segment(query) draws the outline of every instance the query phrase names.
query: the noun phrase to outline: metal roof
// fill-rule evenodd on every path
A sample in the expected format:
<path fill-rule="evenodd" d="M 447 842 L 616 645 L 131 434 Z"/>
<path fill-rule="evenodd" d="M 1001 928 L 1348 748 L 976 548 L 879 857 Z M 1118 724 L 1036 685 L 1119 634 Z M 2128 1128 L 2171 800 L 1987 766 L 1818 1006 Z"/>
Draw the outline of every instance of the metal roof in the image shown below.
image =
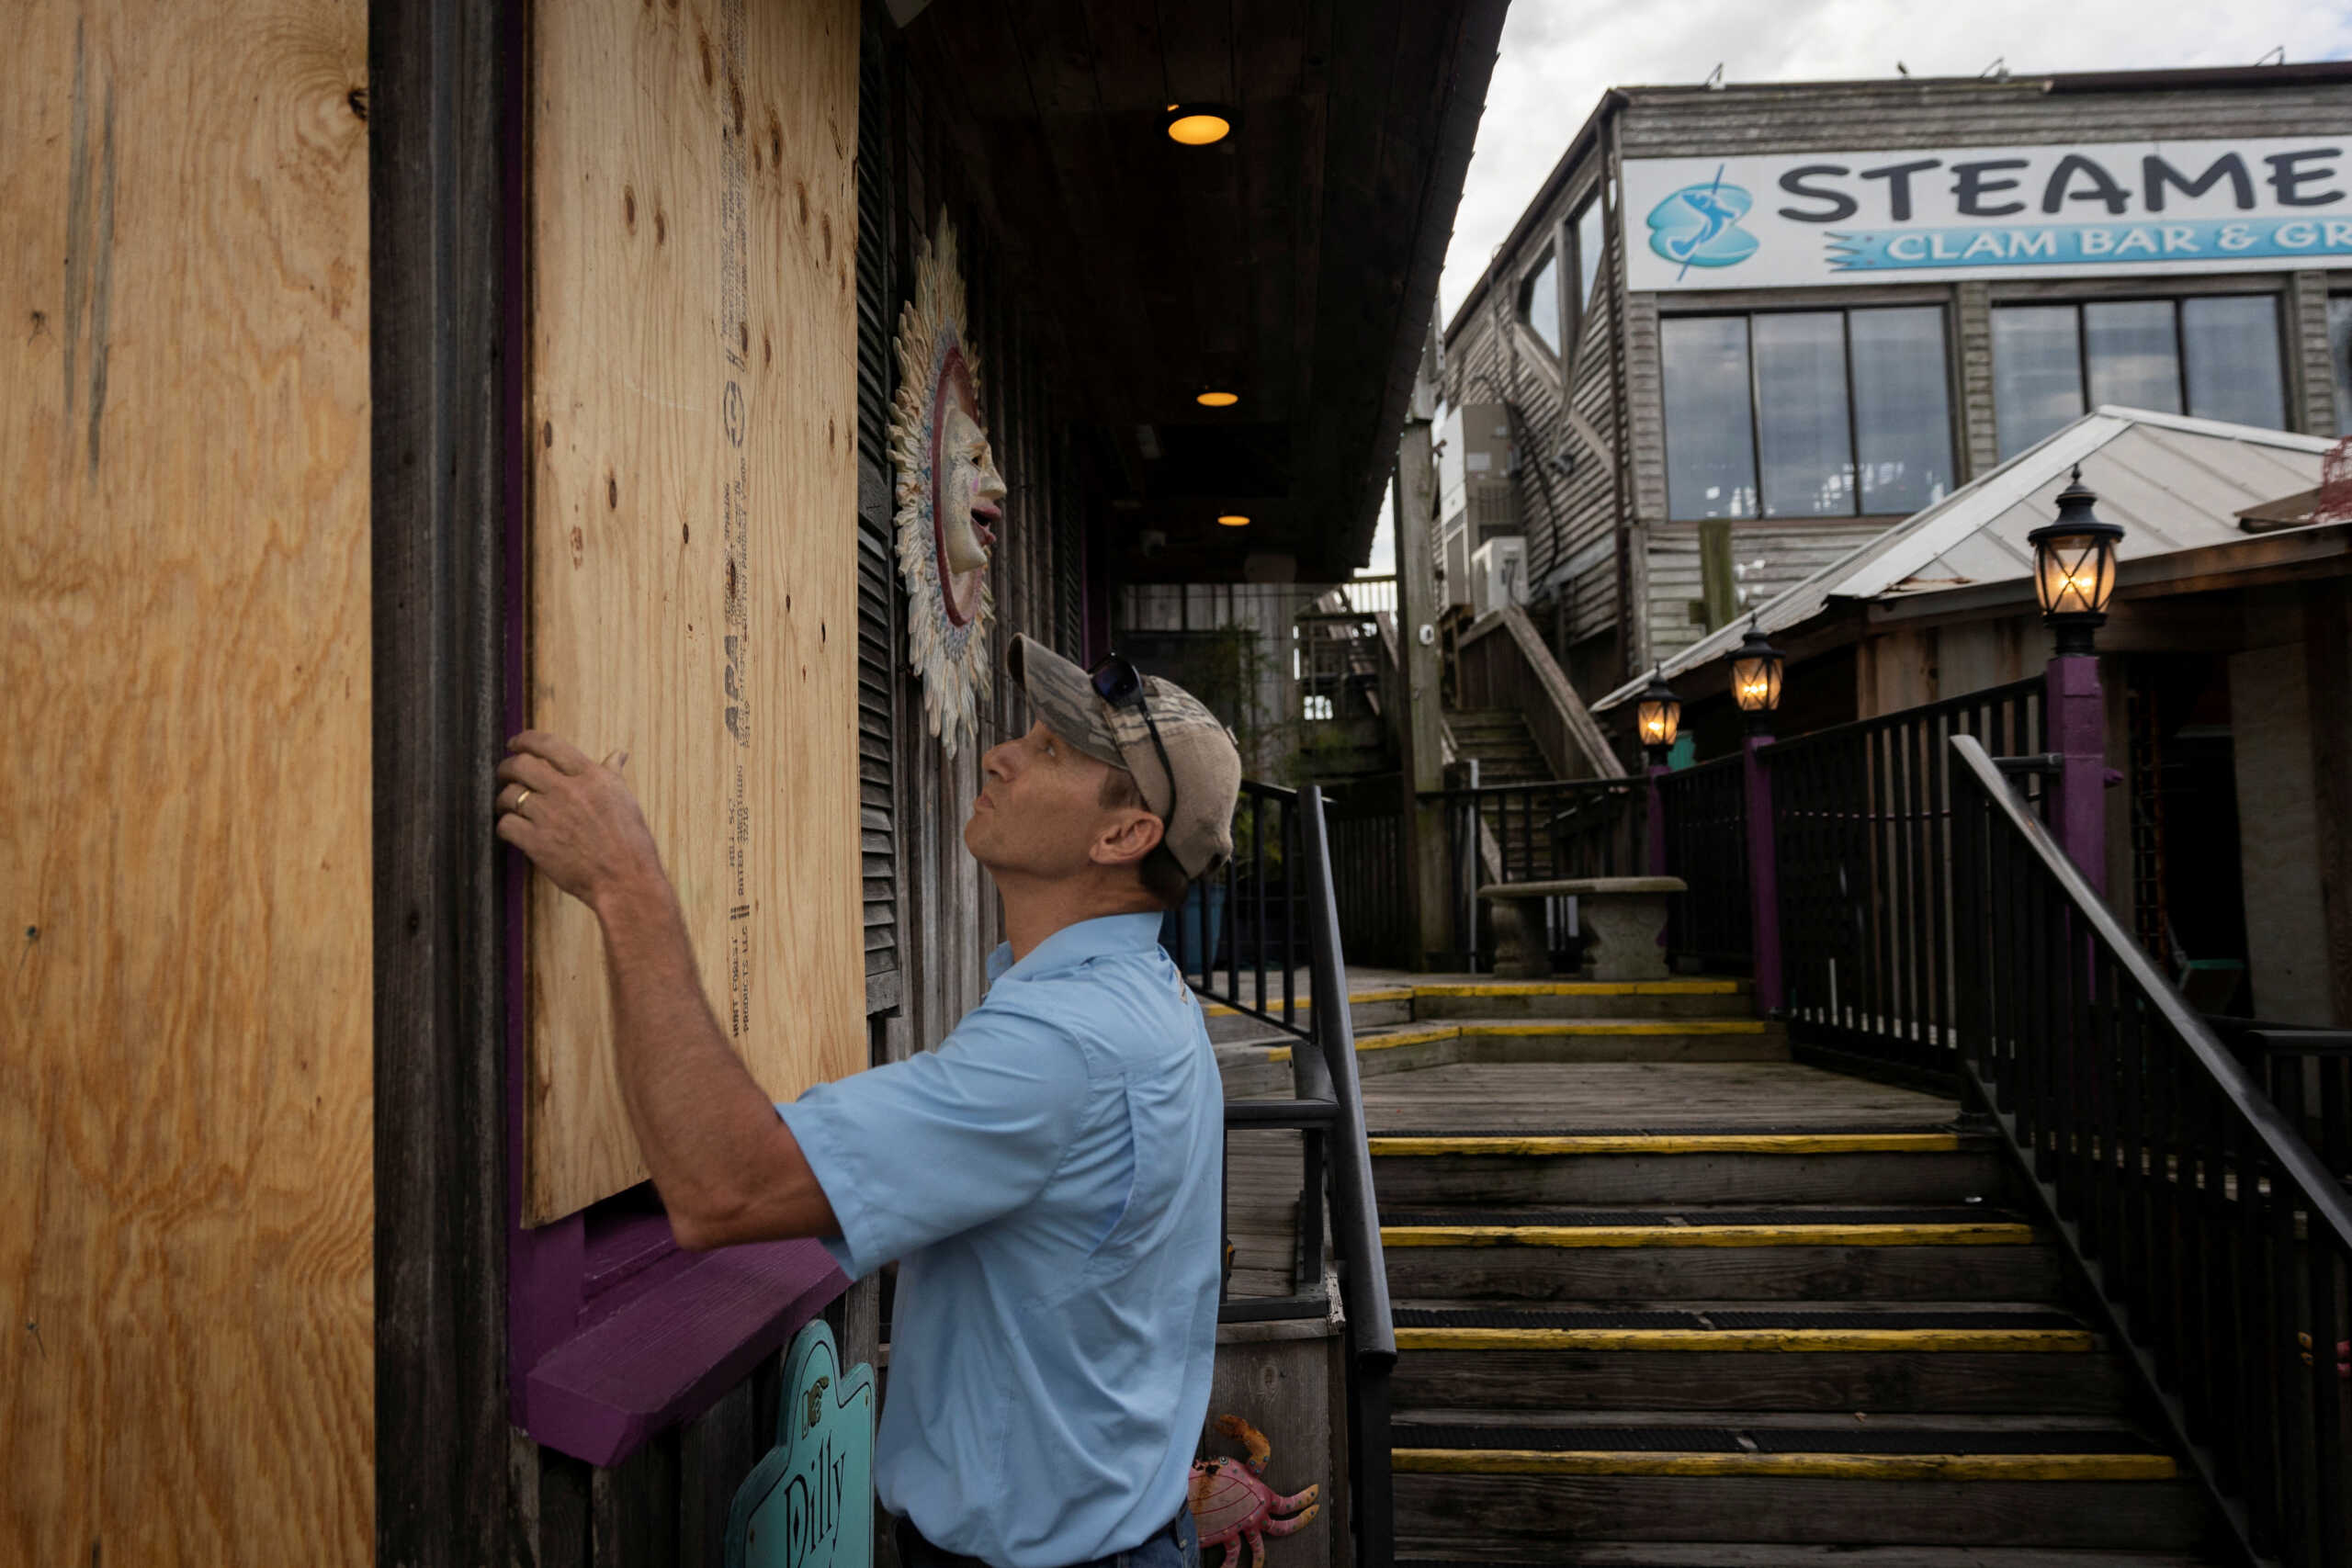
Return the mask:
<path fill-rule="evenodd" d="M 2032 553 L 2025 536 L 2055 515 L 2055 498 L 2078 463 L 2102 516 L 2125 527 L 2118 559 L 2128 561 L 2245 540 L 2238 513 L 2319 483 L 2322 457 L 2335 443 L 2325 438 L 2104 404 L 1949 496 L 1915 514 L 1759 607 L 1753 618 L 1768 635 L 1800 626 L 1838 602 L 1884 602 L 1947 590 L 2029 578 Z M 1745 637 L 1751 618 L 1745 615 L 1661 662 L 1669 678 L 1726 656 Z M 1631 699 L 1650 678 L 1645 673 L 1590 705 L 1597 712 Z"/>

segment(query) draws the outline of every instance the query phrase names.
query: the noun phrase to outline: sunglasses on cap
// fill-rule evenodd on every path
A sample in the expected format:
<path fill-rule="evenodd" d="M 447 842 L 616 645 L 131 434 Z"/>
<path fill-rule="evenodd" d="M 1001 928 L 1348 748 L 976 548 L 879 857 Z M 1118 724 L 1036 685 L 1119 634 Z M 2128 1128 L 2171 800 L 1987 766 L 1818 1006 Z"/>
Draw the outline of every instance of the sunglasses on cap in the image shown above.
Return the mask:
<path fill-rule="evenodd" d="M 1152 716 L 1144 689 L 1142 677 L 1129 660 L 1114 651 L 1095 663 L 1088 671 L 1095 694 L 1114 708 L 1134 707 L 1141 714 L 1163 769 L 1170 794 L 1167 809 L 1162 815 L 1163 824 L 1172 827 L 1177 794 L 1176 776 Z"/>

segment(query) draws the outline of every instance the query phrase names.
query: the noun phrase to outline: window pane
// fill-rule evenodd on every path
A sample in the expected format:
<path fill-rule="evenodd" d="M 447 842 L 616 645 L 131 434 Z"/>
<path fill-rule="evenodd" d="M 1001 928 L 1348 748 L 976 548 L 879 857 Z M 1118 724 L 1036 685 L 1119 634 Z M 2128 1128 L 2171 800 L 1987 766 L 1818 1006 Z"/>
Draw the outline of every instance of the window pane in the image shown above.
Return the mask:
<path fill-rule="evenodd" d="M 1605 255 L 1605 239 L 1602 205 L 1597 197 L 1588 201 L 1575 220 L 1575 226 L 1578 275 L 1577 298 L 1578 321 L 1590 308 L 1596 280 Z"/>
<path fill-rule="evenodd" d="M 1942 498 L 1952 486 L 1953 471 L 1943 310 L 1933 306 L 1859 310 L 1849 315 L 1856 431 L 1861 487 L 1860 511 L 1867 514 L 1907 514 Z"/>
<path fill-rule="evenodd" d="M 1999 457 L 2006 460 L 2078 417 L 2084 412 L 2075 306 L 2007 307 L 1992 311 L 1996 434 Z"/>
<path fill-rule="evenodd" d="M 2091 406 L 2111 404 L 2162 412 L 2180 413 L 2179 368 L 2173 302 L 2166 299 L 2088 304 L 2084 307 L 2084 331 Z"/>
<path fill-rule="evenodd" d="M 1848 411 L 1842 311 L 1761 314 L 1752 318 L 1763 514 L 1769 517 L 1851 515 L 1855 509 Z"/>
<path fill-rule="evenodd" d="M 2190 412 L 2196 416 L 2276 429 L 2285 429 L 2287 421 L 2276 301 L 2272 296 L 2229 296 L 2183 300 L 2181 312 Z"/>
<path fill-rule="evenodd" d="M 1557 255 L 1548 252 L 1538 268 L 1522 285 L 1520 305 L 1521 318 L 1553 353 L 1558 354 L 1561 344 Z"/>
<path fill-rule="evenodd" d="M 1666 318 L 1660 324 L 1669 515 L 1674 518 L 1752 517 L 1757 514 L 1750 413 L 1747 318 L 1740 317 Z"/>
<path fill-rule="evenodd" d="M 2335 296 L 2328 300 L 2328 330 L 2334 372 L 2336 432 L 2339 435 L 2352 434 L 2352 296 Z"/>

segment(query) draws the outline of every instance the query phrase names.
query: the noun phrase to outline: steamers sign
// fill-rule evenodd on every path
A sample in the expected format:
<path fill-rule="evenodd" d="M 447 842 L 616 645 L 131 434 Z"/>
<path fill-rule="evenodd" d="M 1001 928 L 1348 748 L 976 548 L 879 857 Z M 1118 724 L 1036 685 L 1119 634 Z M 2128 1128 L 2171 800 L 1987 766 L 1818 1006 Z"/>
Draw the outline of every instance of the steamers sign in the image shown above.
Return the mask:
<path fill-rule="evenodd" d="M 2267 270 L 2352 263 L 2352 132 L 2301 140 L 2199 141 L 1629 160 L 1623 168 L 1629 288 L 1641 291 L 2009 276 L 2060 276 Z"/>

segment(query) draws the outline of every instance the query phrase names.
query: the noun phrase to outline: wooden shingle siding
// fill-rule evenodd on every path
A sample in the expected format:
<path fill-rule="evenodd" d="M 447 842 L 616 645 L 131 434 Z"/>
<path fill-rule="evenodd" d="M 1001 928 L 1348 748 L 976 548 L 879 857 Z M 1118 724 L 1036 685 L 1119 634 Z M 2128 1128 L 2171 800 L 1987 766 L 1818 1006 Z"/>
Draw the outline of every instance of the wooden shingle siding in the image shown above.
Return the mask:
<path fill-rule="evenodd" d="M 2304 432 L 2330 435 L 2336 430 L 2333 359 L 2328 335 L 2327 310 L 2328 274 L 2318 271 L 2302 271 L 2292 275 L 2285 300 L 2285 328 L 2290 353 L 2290 416 L 2297 419 Z"/>
<path fill-rule="evenodd" d="M 1995 467 L 1998 461 L 1994 409 L 1994 378 L 1988 283 L 1978 281 L 1954 285 L 1953 336 L 1960 392 L 1958 403 L 1963 426 L 1960 446 L 1962 483 L 1970 481 Z"/>
<path fill-rule="evenodd" d="M 1747 591 L 1747 600 L 1737 607 L 1741 614 L 1771 599 L 1875 536 L 1896 519 L 1879 517 L 1856 520 L 1822 519 L 1745 521 L 1736 525 L 1732 541 L 1733 560 L 1747 573 L 1736 585 Z M 1648 543 L 1650 661 L 1659 660 L 1699 640 L 1711 629 L 1702 619 L 1692 619 L 1691 606 L 1704 597 L 1699 525 L 1670 522 L 1651 527 Z"/>

